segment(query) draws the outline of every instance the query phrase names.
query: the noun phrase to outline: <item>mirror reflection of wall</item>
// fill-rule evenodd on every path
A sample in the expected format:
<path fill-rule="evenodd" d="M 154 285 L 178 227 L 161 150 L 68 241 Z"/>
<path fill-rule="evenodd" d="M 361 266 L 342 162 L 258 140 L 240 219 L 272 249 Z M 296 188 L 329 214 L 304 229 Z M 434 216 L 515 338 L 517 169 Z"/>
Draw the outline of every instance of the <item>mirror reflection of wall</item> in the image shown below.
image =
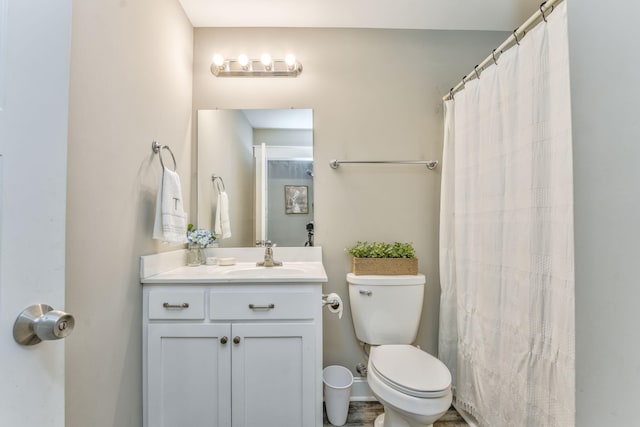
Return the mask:
<path fill-rule="evenodd" d="M 314 214 L 313 197 L 313 155 L 311 146 L 278 146 L 266 144 L 254 147 L 256 155 L 256 171 L 260 171 L 263 166 L 259 163 L 266 164 L 266 174 L 256 173 L 256 188 L 263 192 L 257 195 L 256 223 L 257 240 L 270 240 L 282 246 L 313 246 L 306 224 L 313 223 Z M 259 200 L 264 200 L 264 204 L 260 204 Z M 261 150 L 265 150 L 264 157 Z"/>
<path fill-rule="evenodd" d="M 313 239 L 313 144 L 312 111 L 300 109 L 271 110 L 198 110 L 198 148 L 197 223 L 200 228 L 214 229 L 217 194 L 211 182 L 211 174 L 223 177 L 229 199 L 229 213 L 231 220 L 232 238 L 220 241 L 220 246 L 229 247 L 254 246 L 256 241 L 269 240 L 280 246 L 308 246 Z"/>

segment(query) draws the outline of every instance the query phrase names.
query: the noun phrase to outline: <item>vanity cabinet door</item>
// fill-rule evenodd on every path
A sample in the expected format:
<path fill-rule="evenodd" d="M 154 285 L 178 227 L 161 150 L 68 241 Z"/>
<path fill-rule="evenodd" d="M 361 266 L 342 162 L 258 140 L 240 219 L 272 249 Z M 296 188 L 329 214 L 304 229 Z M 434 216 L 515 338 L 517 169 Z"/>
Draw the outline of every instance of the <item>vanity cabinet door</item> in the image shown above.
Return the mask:
<path fill-rule="evenodd" d="M 289 427 L 316 426 L 315 411 L 316 390 L 314 326 L 310 323 L 237 323 L 232 326 L 233 343 L 232 356 L 232 396 L 233 406 L 232 413 L 233 427 L 245 427 L 268 426 Z"/>
<path fill-rule="evenodd" d="M 231 375 L 230 371 L 232 342 L 229 337 L 231 330 L 230 324 L 148 324 L 148 386 L 148 427 L 231 427 Z"/>

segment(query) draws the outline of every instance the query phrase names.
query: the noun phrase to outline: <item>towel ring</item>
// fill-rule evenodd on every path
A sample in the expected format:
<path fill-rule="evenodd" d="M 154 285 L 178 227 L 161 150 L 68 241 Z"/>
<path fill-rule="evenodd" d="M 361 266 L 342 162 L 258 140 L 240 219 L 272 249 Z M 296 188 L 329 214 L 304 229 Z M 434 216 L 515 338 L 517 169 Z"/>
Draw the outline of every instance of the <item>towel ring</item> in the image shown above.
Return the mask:
<path fill-rule="evenodd" d="M 152 149 L 154 153 L 158 154 L 161 165 L 164 169 L 166 168 L 163 161 L 162 157 L 162 153 L 161 150 L 164 149 L 168 150 L 172 158 L 174 164 L 174 168 L 173 172 L 177 171 L 177 163 L 174 155 L 169 146 L 165 145 L 162 145 L 156 141 L 153 141 L 152 145 Z"/>
<path fill-rule="evenodd" d="M 211 179 L 212 177 L 212 182 L 214 186 L 219 191 L 217 192 L 222 192 L 226 191 L 225 185 L 223 180 L 221 176 L 218 176 L 214 174 L 212 174 Z"/>

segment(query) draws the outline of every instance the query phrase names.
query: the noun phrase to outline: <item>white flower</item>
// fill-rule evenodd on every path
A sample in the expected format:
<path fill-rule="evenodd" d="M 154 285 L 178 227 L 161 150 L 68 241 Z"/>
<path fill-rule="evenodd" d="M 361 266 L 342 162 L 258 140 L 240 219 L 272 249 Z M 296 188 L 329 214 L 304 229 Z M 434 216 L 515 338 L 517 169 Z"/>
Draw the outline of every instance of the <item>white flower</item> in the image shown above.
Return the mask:
<path fill-rule="evenodd" d="M 216 242 L 216 236 L 211 231 L 203 229 L 195 229 L 197 230 L 188 231 L 187 234 L 188 242 L 191 244 L 196 244 L 202 247 L 207 247 L 212 244 Z"/>

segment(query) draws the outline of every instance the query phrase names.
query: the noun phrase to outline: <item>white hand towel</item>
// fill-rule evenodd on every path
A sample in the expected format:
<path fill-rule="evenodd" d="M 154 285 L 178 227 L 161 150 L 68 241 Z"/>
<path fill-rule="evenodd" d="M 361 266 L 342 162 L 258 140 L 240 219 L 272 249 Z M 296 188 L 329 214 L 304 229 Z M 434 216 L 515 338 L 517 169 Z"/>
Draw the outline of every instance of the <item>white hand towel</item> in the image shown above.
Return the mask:
<path fill-rule="evenodd" d="M 186 234 L 187 230 L 186 219 L 186 213 L 184 212 L 180 181 L 178 174 L 173 171 L 163 168 L 160 180 L 157 197 L 155 221 L 154 225 L 153 238 L 162 240 L 168 243 L 185 243 L 187 240 Z"/>
<path fill-rule="evenodd" d="M 214 231 L 216 235 L 223 239 L 231 237 L 231 232 L 229 214 L 229 204 L 228 197 L 225 191 L 220 191 L 218 194 L 216 210 L 215 223 Z"/>

